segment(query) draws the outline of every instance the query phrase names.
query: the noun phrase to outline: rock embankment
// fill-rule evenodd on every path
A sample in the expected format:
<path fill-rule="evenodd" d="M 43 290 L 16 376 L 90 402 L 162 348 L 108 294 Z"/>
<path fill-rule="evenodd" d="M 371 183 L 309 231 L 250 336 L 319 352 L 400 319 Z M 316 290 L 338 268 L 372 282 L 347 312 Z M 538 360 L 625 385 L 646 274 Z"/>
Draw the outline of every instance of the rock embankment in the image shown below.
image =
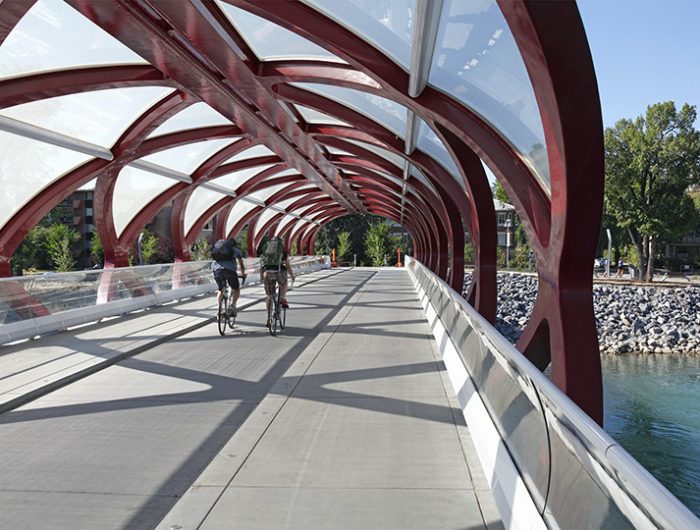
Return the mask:
<path fill-rule="evenodd" d="M 635 286 L 604 284 L 594 284 L 594 308 L 601 352 L 610 354 L 625 353 L 683 353 L 700 354 L 700 288 L 693 286 L 680 288 L 657 286 Z M 537 291 L 537 278 L 529 275 L 504 273 L 498 275 L 498 303 L 496 328 L 513 343 L 519 338 L 530 316 Z M 469 286 L 470 274 L 465 275 L 465 290 Z"/>

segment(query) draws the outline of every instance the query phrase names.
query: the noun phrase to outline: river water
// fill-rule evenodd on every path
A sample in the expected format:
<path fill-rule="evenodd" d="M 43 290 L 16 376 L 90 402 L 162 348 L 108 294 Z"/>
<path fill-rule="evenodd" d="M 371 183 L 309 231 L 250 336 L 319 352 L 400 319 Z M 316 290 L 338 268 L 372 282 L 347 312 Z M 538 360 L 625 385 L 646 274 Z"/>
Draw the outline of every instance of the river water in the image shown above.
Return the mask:
<path fill-rule="evenodd" d="M 675 355 L 610 355 L 602 357 L 605 410 L 604 426 L 606 431 L 691 510 L 700 517 L 700 357 Z"/>

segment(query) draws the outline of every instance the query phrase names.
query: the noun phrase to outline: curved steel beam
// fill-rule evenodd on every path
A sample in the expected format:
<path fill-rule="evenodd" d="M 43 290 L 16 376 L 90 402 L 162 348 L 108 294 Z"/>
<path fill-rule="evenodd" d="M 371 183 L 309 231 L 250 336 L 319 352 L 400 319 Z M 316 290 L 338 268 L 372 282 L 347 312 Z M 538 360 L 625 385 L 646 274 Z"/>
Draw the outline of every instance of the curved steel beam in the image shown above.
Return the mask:
<path fill-rule="evenodd" d="M 180 89 L 179 85 L 151 65 L 116 65 L 73 69 L 54 71 L 11 78 L 0 82 L 0 109 L 31 102 L 43 99 L 90 91 L 118 88 L 145 86 L 167 86 Z"/>

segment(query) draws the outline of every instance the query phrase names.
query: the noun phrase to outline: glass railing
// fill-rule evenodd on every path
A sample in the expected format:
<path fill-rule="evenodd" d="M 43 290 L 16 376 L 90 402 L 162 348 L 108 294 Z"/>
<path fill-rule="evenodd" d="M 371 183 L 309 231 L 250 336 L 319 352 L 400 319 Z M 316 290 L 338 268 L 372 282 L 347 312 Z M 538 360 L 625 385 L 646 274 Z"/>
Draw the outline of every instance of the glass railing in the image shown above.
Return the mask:
<path fill-rule="evenodd" d="M 446 333 L 445 339 L 437 341 L 445 353 L 443 359 L 466 418 L 481 460 L 489 464 L 494 475 L 487 474 L 505 522 L 504 505 L 513 510 L 524 505 L 515 498 L 518 489 L 506 470 L 514 469 L 532 501 L 532 510 L 548 528 L 700 528 L 700 521 L 691 512 L 501 335 L 457 293 L 419 262 L 407 257 L 407 266 L 414 278 L 422 298 L 428 301 Z M 483 403 L 484 412 L 478 419 L 489 422 L 506 451 L 497 451 L 493 439 L 484 434 L 485 422 L 471 421 L 467 416 L 477 402 Z"/>
<path fill-rule="evenodd" d="M 52 273 L 0 279 L 0 344 L 75 325 L 126 312 L 212 291 L 215 287 L 209 261 L 197 261 L 99 270 L 59 273 Z M 289 257 L 296 275 L 330 267 L 328 256 Z M 246 286 L 260 282 L 259 258 L 248 258 L 244 260 L 248 276 Z"/>

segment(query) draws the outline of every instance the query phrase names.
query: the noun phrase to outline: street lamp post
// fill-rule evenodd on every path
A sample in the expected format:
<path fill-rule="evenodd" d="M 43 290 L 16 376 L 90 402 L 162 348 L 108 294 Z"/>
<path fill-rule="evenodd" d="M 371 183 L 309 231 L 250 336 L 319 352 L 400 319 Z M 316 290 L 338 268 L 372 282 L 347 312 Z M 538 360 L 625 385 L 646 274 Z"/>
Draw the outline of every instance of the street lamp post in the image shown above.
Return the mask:
<path fill-rule="evenodd" d="M 510 231 L 512 223 L 511 219 L 507 218 L 504 223 L 504 226 L 506 230 L 506 268 L 509 269 L 509 251 L 511 243 L 511 233 Z"/>

